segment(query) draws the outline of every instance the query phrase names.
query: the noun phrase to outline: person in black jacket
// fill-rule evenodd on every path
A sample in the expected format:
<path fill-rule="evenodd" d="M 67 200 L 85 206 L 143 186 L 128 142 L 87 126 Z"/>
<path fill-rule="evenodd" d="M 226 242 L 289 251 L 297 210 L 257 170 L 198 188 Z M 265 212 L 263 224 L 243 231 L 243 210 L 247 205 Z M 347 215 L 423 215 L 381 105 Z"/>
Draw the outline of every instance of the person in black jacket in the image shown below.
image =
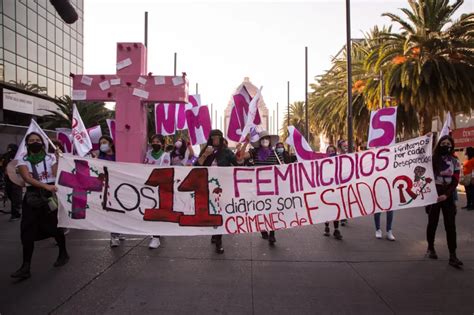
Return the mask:
<path fill-rule="evenodd" d="M 220 130 L 214 129 L 216 130 L 211 130 L 206 147 L 205 149 L 201 151 L 200 155 L 196 163 L 197 166 L 222 166 L 220 167 L 236 166 L 240 164 L 237 161 L 236 155 L 226 146 L 225 141 L 223 134 Z M 215 244 L 217 253 L 220 254 L 224 253 L 224 249 L 222 243 L 222 235 L 213 235 L 211 239 L 211 243 Z"/>
<path fill-rule="evenodd" d="M 2 156 L 1 161 L 4 176 L 5 184 L 5 190 L 7 198 L 10 200 L 11 206 L 11 214 L 10 221 L 16 221 L 20 219 L 21 215 L 22 193 L 22 187 L 17 185 L 11 181 L 6 171 L 7 166 L 14 158 L 17 152 L 18 148 L 17 144 L 9 144 L 7 147 L 7 152 Z"/>
<path fill-rule="evenodd" d="M 434 152 L 432 161 L 436 187 L 438 195 L 437 203 L 426 207 L 426 211 L 428 215 L 427 236 L 428 247 L 427 256 L 432 259 L 437 259 L 438 257 L 434 247 L 435 236 L 441 210 L 443 215 L 449 251 L 450 253 L 449 264 L 454 267 L 458 268 L 464 264 L 457 258 L 456 253 L 457 242 L 456 241 L 456 234 L 455 217 L 457 212 L 453 194 L 457 187 L 459 181 L 460 169 L 460 164 L 457 158 L 453 156 L 454 148 L 454 140 L 449 136 L 442 136 L 439 140 Z"/>

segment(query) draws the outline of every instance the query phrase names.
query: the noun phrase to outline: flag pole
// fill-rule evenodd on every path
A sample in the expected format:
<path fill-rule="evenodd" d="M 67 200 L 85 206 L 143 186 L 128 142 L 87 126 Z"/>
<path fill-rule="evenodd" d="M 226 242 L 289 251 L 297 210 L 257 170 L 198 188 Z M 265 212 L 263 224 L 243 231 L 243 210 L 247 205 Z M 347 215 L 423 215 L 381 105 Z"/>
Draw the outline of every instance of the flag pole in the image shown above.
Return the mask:
<path fill-rule="evenodd" d="M 353 152 L 353 137 L 352 104 L 352 69 L 351 46 L 351 25 L 350 0 L 346 0 L 346 47 L 347 69 L 347 119 L 348 145 L 349 153 Z"/>

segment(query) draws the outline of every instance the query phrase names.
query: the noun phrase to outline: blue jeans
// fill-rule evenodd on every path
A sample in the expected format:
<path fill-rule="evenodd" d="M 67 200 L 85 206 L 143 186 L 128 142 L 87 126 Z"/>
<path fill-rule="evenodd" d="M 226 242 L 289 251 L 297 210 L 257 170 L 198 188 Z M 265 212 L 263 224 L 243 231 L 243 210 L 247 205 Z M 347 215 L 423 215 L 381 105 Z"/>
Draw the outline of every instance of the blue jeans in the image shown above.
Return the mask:
<path fill-rule="evenodd" d="M 387 231 L 393 230 L 392 229 L 393 215 L 393 211 L 389 211 L 385 213 L 387 214 L 387 215 L 386 230 Z M 380 228 L 380 223 L 381 213 L 376 213 L 375 215 L 374 213 L 374 218 L 376 230 L 379 230 Z"/>

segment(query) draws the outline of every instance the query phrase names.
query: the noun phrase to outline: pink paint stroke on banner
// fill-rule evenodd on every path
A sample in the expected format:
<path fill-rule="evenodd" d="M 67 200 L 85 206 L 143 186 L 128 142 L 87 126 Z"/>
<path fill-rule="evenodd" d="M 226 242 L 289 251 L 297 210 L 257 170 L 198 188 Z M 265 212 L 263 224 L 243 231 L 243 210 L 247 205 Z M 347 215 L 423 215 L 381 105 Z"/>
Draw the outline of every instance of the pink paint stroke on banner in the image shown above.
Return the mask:
<path fill-rule="evenodd" d="M 159 103 L 155 105 L 155 114 L 156 130 L 156 134 L 167 135 L 174 135 L 176 128 L 176 104 L 172 103 Z"/>
<path fill-rule="evenodd" d="M 368 147 L 372 148 L 377 147 L 389 146 L 395 144 L 396 132 L 396 127 L 397 107 L 388 107 L 371 112 L 370 126 L 369 130 Z"/>
<path fill-rule="evenodd" d="M 310 160 L 314 160 L 321 159 L 328 156 L 324 153 L 314 152 L 306 140 L 298 130 L 293 126 L 289 126 L 288 129 L 289 133 L 289 137 L 287 138 L 286 143 L 292 146 L 295 150 L 298 161 Z"/>

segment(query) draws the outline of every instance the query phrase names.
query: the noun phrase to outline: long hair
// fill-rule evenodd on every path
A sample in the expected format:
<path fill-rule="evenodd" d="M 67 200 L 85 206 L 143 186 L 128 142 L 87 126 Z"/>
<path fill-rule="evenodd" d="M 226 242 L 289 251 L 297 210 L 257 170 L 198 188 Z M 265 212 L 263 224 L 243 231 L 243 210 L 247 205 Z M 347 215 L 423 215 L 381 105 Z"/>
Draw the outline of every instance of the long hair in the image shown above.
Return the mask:
<path fill-rule="evenodd" d="M 114 154 L 116 153 L 115 148 L 114 142 L 112 138 L 110 136 L 104 135 L 99 138 L 99 144 L 102 139 L 108 140 L 107 141 L 109 142 L 110 146 L 111 149 Z M 103 152 L 98 153 L 100 154 Z"/>
<path fill-rule="evenodd" d="M 454 152 L 454 141 L 452 137 L 448 135 L 445 135 L 439 139 L 434 150 L 433 155 L 433 167 L 435 174 L 440 174 L 438 173 L 442 170 L 445 163 L 443 162 L 441 153 L 440 144 L 445 140 L 446 140 L 450 141 L 451 145 L 451 151 L 449 154 L 452 156 Z"/>
<path fill-rule="evenodd" d="M 177 156 L 179 156 L 179 158 L 183 159 L 186 153 L 187 147 L 187 143 L 184 139 L 180 138 L 175 142 L 181 141 L 182 142 L 182 146 L 178 149 L 174 146 L 172 151 L 171 154 L 170 153 L 172 159 Z M 178 151 L 178 153 L 176 153 L 176 151 L 177 149 Z"/>
<path fill-rule="evenodd" d="M 46 151 L 46 147 L 44 141 L 44 140 L 40 134 L 36 132 L 32 132 L 28 134 L 25 139 L 25 145 L 27 149 L 27 155 L 31 155 L 29 154 L 31 153 L 28 147 L 28 141 L 31 136 L 34 135 L 38 136 L 41 141 L 41 142 L 43 146 L 43 151 L 47 152 Z"/>

